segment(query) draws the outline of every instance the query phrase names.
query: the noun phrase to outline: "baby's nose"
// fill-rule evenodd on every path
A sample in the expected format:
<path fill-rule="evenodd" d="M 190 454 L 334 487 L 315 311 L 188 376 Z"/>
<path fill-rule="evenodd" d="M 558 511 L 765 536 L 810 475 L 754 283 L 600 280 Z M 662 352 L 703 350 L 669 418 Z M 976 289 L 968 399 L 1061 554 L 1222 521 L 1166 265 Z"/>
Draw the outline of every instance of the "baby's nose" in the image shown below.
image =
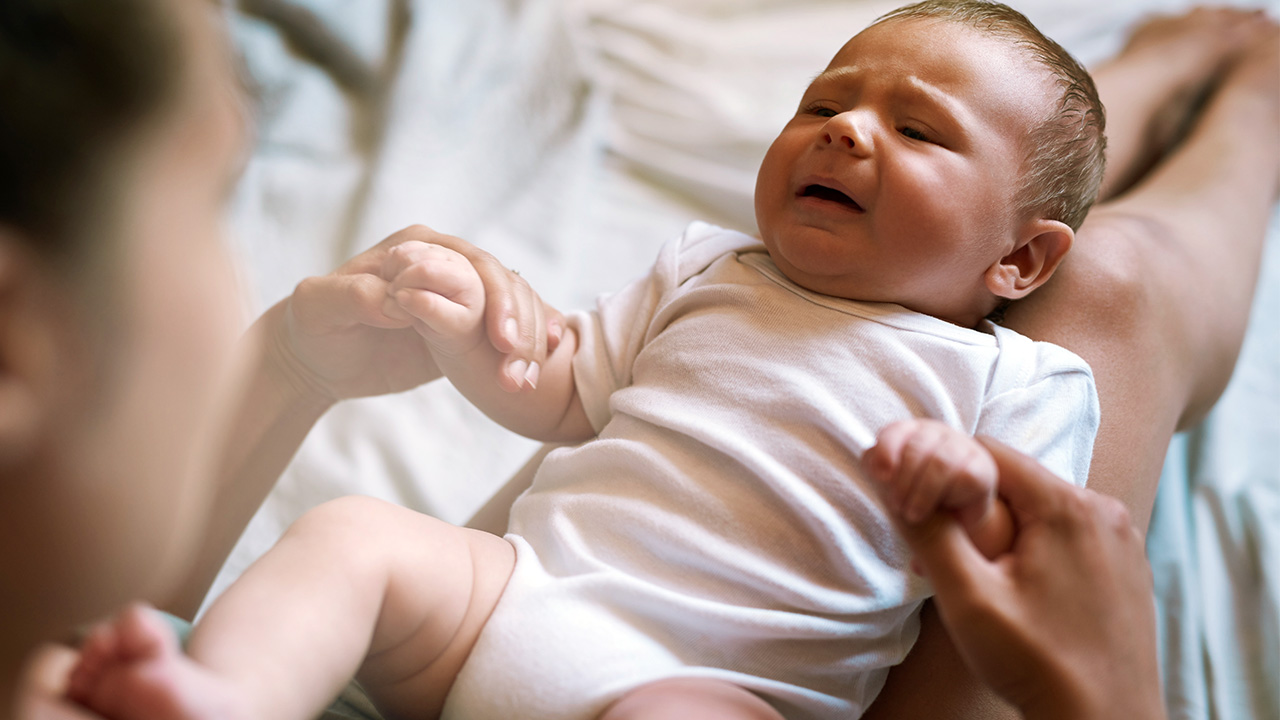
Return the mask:
<path fill-rule="evenodd" d="M 862 129 L 860 120 L 854 112 L 844 112 L 830 118 L 823 129 L 822 136 L 824 143 L 842 149 L 860 154 L 864 154 L 870 150 L 870 135 Z"/>

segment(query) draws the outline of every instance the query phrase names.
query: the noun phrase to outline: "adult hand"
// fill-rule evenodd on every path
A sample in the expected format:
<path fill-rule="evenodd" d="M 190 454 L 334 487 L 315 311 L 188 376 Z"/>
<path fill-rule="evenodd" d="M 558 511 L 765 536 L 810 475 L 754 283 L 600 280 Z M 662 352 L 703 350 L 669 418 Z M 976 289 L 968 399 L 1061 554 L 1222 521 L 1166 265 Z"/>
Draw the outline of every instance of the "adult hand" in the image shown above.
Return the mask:
<path fill-rule="evenodd" d="M 329 275 L 302 280 L 291 297 L 269 310 L 260 321 L 268 353 L 287 376 L 304 390 L 331 401 L 407 390 L 441 376 L 423 340 L 412 328 L 412 319 L 406 315 L 391 316 L 385 312 L 388 282 L 380 273 L 392 248 L 411 239 L 452 248 L 470 260 L 485 284 L 485 326 L 490 343 L 507 358 L 499 382 L 510 392 L 527 388 L 525 373 L 532 362 L 542 363 L 559 340 L 564 318 L 546 308 L 527 282 L 486 252 L 462 240 L 419 226 L 410 226 L 350 260 Z"/>
<path fill-rule="evenodd" d="M 1020 709 L 1025 718 L 1164 718 L 1157 665 L 1152 582 L 1141 539 L 1120 501 L 1063 482 L 1031 458 L 991 439 L 979 438 L 995 458 L 999 471 L 999 492 L 1013 513 L 1017 531 L 1010 552 L 989 561 L 975 548 L 955 518 L 939 513 L 917 524 L 898 523 L 915 554 L 915 560 L 934 585 L 938 612 L 966 663 L 975 675 Z"/>

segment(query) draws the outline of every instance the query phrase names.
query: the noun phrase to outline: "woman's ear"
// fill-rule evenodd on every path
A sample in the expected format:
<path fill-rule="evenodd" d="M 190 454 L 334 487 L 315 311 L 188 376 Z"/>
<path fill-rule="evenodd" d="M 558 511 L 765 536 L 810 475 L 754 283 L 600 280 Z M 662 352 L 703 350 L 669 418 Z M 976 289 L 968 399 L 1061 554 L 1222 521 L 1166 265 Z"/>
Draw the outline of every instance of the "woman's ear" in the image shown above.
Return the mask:
<path fill-rule="evenodd" d="M 1023 227 L 1014 250 L 994 264 L 985 272 L 984 279 L 989 290 L 998 297 L 1015 300 L 1026 296 L 1050 278 L 1074 242 L 1074 233 L 1070 227 L 1059 221 L 1039 218 L 1029 222 Z"/>
<path fill-rule="evenodd" d="M 22 461 L 49 429 L 49 419 L 58 397 L 63 353 L 59 352 L 59 338 L 66 336 L 68 317 L 58 311 L 65 301 L 50 281 L 48 268 L 39 262 L 13 230 L 0 225 L 0 467 Z"/>

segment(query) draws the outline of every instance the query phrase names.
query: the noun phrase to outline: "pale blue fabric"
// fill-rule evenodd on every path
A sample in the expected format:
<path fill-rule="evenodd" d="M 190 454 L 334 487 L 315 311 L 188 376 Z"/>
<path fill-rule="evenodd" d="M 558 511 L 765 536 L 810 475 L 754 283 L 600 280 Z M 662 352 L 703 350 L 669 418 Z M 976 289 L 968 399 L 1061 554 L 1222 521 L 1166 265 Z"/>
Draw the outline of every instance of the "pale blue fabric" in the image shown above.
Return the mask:
<path fill-rule="evenodd" d="M 1223 397 L 1200 428 L 1174 438 L 1166 462 L 1147 544 L 1155 581 L 1166 695 L 1171 720 L 1247 720 L 1280 718 L 1280 215 L 1273 216 L 1250 325 L 1234 377 Z"/>

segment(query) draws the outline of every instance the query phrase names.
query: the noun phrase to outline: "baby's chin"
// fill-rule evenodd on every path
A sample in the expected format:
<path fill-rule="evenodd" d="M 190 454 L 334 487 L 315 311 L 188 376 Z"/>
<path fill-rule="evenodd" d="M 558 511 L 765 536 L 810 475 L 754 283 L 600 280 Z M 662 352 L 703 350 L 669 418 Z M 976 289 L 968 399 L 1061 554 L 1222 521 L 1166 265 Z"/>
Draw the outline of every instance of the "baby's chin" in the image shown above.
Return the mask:
<path fill-rule="evenodd" d="M 771 242 L 765 239 L 764 243 L 771 261 L 785 277 L 797 286 L 817 293 L 850 299 L 868 299 L 860 296 L 869 289 L 859 283 L 857 278 L 852 272 L 841 272 L 841 265 L 849 261 L 839 253 L 828 252 L 820 247 L 814 247 L 809 243 Z"/>

